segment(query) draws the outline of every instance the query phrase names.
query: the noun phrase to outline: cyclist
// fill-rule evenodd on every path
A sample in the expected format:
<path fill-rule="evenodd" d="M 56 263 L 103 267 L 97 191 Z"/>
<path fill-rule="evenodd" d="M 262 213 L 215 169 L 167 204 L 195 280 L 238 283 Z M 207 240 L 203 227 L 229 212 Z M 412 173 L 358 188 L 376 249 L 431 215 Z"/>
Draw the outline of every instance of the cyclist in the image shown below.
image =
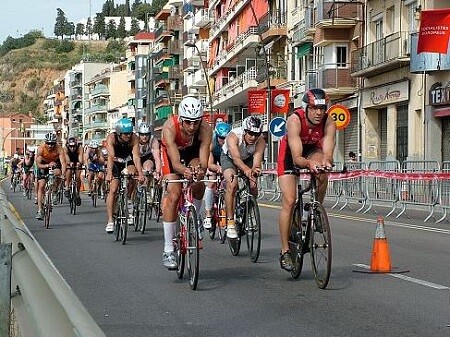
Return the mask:
<path fill-rule="evenodd" d="M 287 119 L 286 134 L 281 140 L 278 161 L 278 180 L 282 198 L 281 209 L 279 217 L 279 227 L 281 242 L 280 267 L 285 270 L 292 271 L 293 265 L 288 244 L 291 213 L 296 200 L 297 176 L 284 172 L 294 169 L 294 165 L 303 168 L 307 168 L 316 175 L 318 186 L 318 200 L 323 203 L 328 182 L 326 174 L 318 174 L 321 167 L 331 167 L 333 162 L 333 155 L 335 144 L 336 125 L 332 118 L 326 114 L 329 99 L 324 90 L 317 88 L 306 90 L 302 98 L 301 108 L 294 110 Z"/>
<path fill-rule="evenodd" d="M 260 174 L 266 143 L 262 136 L 262 122 L 257 116 L 247 116 L 242 123 L 242 127 L 232 129 L 226 138 L 225 143 L 222 149 L 221 163 L 226 184 L 225 195 L 225 201 L 227 220 L 227 237 L 231 239 L 239 238 L 235 226 L 234 212 L 235 208 L 235 198 L 238 186 L 237 171 L 239 169 L 250 179 L 252 194 L 257 195 L 257 184 L 256 177 Z"/>
<path fill-rule="evenodd" d="M 53 167 L 55 176 L 60 178 L 65 176 L 66 166 L 66 160 L 63 148 L 57 144 L 57 138 L 55 133 L 50 132 L 45 135 L 45 142 L 38 147 L 36 156 L 37 176 L 38 183 L 37 192 L 37 212 L 36 219 L 43 220 L 42 206 L 44 194 L 44 189 L 50 166 Z M 56 182 L 53 191 L 56 192 L 57 185 Z"/>
<path fill-rule="evenodd" d="M 10 162 L 11 173 L 10 182 L 10 188 L 12 191 L 13 187 L 13 183 L 14 177 L 18 171 L 19 173 L 20 171 L 20 165 L 21 161 L 20 157 L 18 153 L 14 153 L 13 157 Z"/>
<path fill-rule="evenodd" d="M 211 179 L 215 179 L 215 174 L 222 174 L 222 168 L 220 165 L 220 159 L 222 150 L 222 146 L 224 145 L 226 137 L 231 130 L 231 126 L 228 124 L 223 122 L 219 122 L 216 126 L 213 133 L 212 140 L 210 148 L 210 152 L 208 166 L 208 170 L 211 174 Z M 215 183 L 208 183 L 205 189 L 205 194 L 204 198 L 205 204 L 205 218 L 203 223 L 204 229 L 211 229 L 212 225 L 212 209 L 214 201 L 214 195 Z"/>
<path fill-rule="evenodd" d="M 159 142 L 151 133 L 150 126 L 146 123 L 141 123 L 138 130 L 139 140 L 139 149 L 141 161 L 142 166 L 144 171 L 148 172 L 152 172 L 154 169 L 154 174 L 155 180 L 159 178 L 161 168 L 161 164 L 160 147 Z"/>
<path fill-rule="evenodd" d="M 139 153 L 139 143 L 138 136 L 133 133 L 133 125 L 130 119 L 126 118 L 120 118 L 115 125 L 115 131 L 107 136 L 106 141 L 106 146 L 108 154 L 106 172 L 106 181 L 109 182 L 109 192 L 107 198 L 107 224 L 105 229 L 107 233 L 112 233 L 114 229 L 113 216 L 113 211 L 119 184 L 119 178 L 122 171 L 125 167 L 125 163 L 117 161 L 119 159 L 123 160 L 131 156 L 133 161 L 127 161 L 127 169 L 129 174 L 138 174 L 138 181 L 142 183 L 144 179 Z M 132 178 L 128 189 L 129 197 L 132 195 L 134 183 Z"/>
<path fill-rule="evenodd" d="M 79 193 L 81 186 L 81 166 L 83 162 L 83 153 L 81 145 L 77 141 L 75 137 L 70 137 L 64 150 L 67 166 L 76 168 L 75 172 L 77 181 L 77 194 L 75 198 L 75 202 L 77 206 L 81 206 L 81 199 Z M 71 182 L 73 170 L 67 170 L 65 178 L 65 188 L 64 195 L 69 199 L 70 195 L 69 187 Z"/>
<path fill-rule="evenodd" d="M 85 152 L 84 159 L 85 165 L 88 169 L 89 173 L 88 174 L 88 182 L 89 190 L 88 195 L 91 196 L 93 191 L 92 184 L 94 177 L 94 175 L 97 171 L 97 189 L 101 191 L 100 194 L 100 198 L 103 198 L 103 191 L 102 186 L 104 178 L 104 166 L 105 160 L 100 151 L 98 142 L 95 140 L 91 140 L 88 147 L 87 151 Z"/>
<path fill-rule="evenodd" d="M 25 155 L 21 162 L 22 170 L 22 175 L 23 187 L 24 193 L 23 191 L 24 197 L 26 194 L 26 187 L 28 183 L 28 179 L 31 179 L 32 182 L 34 182 L 34 174 L 35 152 L 35 148 L 31 146 L 27 148 Z"/>
<path fill-rule="evenodd" d="M 161 151 L 163 179 L 173 180 L 183 176 L 184 178 L 192 180 L 193 178 L 202 179 L 205 173 L 208 164 L 209 152 L 212 135 L 211 127 L 207 123 L 203 121 L 203 108 L 201 102 L 197 99 L 193 97 L 185 97 L 180 103 L 178 110 L 178 115 L 174 115 L 165 122 L 162 129 L 162 144 Z M 163 265 L 170 270 L 177 269 L 176 257 L 174 252 L 173 239 L 175 238 L 178 204 L 182 187 L 180 183 L 172 183 L 167 186 L 167 190 L 162 204 L 163 208 L 164 244 L 163 259 Z M 204 192 L 204 183 L 197 182 L 192 185 L 193 203 L 197 210 L 200 210 Z"/>

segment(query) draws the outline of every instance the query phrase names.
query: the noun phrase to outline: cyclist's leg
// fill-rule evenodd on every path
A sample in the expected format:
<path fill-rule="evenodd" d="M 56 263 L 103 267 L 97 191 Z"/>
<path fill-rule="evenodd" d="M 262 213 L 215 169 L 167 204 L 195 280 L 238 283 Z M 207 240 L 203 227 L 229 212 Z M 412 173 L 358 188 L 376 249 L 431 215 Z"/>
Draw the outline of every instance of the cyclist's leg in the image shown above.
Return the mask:
<path fill-rule="evenodd" d="M 235 221 L 234 217 L 235 207 L 235 198 L 238 186 L 237 170 L 233 162 L 225 155 L 221 155 L 221 162 L 225 184 L 225 204 L 227 220 L 227 237 L 232 238 L 238 238 L 237 232 L 235 228 Z"/>
<path fill-rule="evenodd" d="M 97 183 L 98 181 L 97 187 L 100 192 L 100 197 L 102 198 L 105 196 L 103 195 L 104 191 L 103 185 L 104 183 L 104 172 L 100 169 L 97 174 Z"/>
<path fill-rule="evenodd" d="M 46 170 L 39 169 L 37 176 L 37 216 L 35 216 L 39 219 L 43 219 L 43 213 L 42 215 L 43 205 L 43 200 L 45 192 L 46 176 Z"/>
<path fill-rule="evenodd" d="M 88 195 L 90 196 L 92 193 L 92 184 L 94 176 L 95 166 L 93 163 L 89 163 L 88 170 Z"/>
<path fill-rule="evenodd" d="M 214 201 L 214 197 L 216 189 L 216 183 L 207 183 L 206 186 L 204 196 L 205 211 L 204 228 L 209 229 L 211 229 L 212 225 L 212 221 Z M 216 177 L 215 173 L 213 172 L 208 171 L 209 178 L 207 179 L 215 179 Z"/>
<path fill-rule="evenodd" d="M 289 253 L 289 243 L 290 227 L 292 214 L 292 210 L 295 204 L 296 196 L 297 177 L 295 175 L 285 174 L 278 178 L 279 187 L 282 197 L 281 208 L 279 216 L 279 230 L 281 242 L 281 249 L 280 264 L 282 268 L 288 271 L 292 270 L 293 264 L 291 257 Z"/>
<path fill-rule="evenodd" d="M 115 206 L 114 204 L 116 200 L 117 190 L 118 192 L 119 181 L 115 176 L 111 181 L 109 187 L 109 191 L 106 202 L 107 214 L 107 225 L 105 229 L 107 233 L 112 233 L 114 229 L 113 214 Z"/>

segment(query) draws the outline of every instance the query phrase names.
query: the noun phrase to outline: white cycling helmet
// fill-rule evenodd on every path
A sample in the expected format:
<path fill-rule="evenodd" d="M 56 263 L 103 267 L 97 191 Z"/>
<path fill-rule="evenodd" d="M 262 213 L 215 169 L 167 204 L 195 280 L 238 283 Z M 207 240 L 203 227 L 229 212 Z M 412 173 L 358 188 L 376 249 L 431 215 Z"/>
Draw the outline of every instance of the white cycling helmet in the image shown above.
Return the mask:
<path fill-rule="evenodd" d="M 103 156 L 107 156 L 108 154 L 108 152 L 106 148 L 103 148 L 102 147 L 101 152 Z"/>
<path fill-rule="evenodd" d="M 13 159 L 18 159 L 19 157 L 19 156 L 16 152 L 13 157 L 15 158 Z"/>
<path fill-rule="evenodd" d="M 193 121 L 201 119 L 203 115 L 203 108 L 201 102 L 197 99 L 193 97 L 185 97 L 180 103 L 179 107 L 178 114 L 181 120 L 186 120 Z"/>
<path fill-rule="evenodd" d="M 143 123 L 140 124 L 138 131 L 139 134 L 150 134 L 151 132 L 150 128 L 148 124 L 143 122 Z"/>
<path fill-rule="evenodd" d="M 95 149 L 97 149 L 99 144 L 98 143 L 96 140 L 91 140 L 89 144 L 89 147 Z"/>
<path fill-rule="evenodd" d="M 262 123 L 260 119 L 258 117 L 254 116 L 248 116 L 243 120 L 242 125 L 244 131 L 248 131 L 257 133 L 261 133 L 262 131 Z"/>
<path fill-rule="evenodd" d="M 27 148 L 27 151 L 33 153 L 35 153 L 35 147 L 33 146 L 31 146 Z"/>

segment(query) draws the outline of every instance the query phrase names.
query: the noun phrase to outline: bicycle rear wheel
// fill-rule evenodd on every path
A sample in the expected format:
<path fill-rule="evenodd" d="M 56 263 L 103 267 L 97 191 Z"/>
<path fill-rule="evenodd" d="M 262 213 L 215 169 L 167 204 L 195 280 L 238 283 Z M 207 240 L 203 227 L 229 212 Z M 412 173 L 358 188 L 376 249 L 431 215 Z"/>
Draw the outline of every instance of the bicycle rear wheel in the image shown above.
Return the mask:
<path fill-rule="evenodd" d="M 97 207 L 98 189 L 97 183 L 97 179 L 95 177 L 94 180 L 92 184 L 93 188 L 92 189 L 92 195 L 91 193 L 92 203 L 94 208 Z"/>
<path fill-rule="evenodd" d="M 300 275 L 302 270 L 304 254 L 303 253 L 302 227 L 301 224 L 301 211 L 300 213 L 301 205 L 299 204 L 295 204 L 291 222 L 290 230 L 289 245 L 289 249 L 291 257 L 293 264 L 293 268 L 291 271 L 291 276 L 296 280 Z"/>
<path fill-rule="evenodd" d="M 140 230 L 143 235 L 145 233 L 147 217 L 147 193 L 145 189 L 143 189 L 139 194 L 139 198 L 137 201 L 137 216 L 136 214 L 137 221 L 135 225 L 135 230 L 141 229 Z"/>
<path fill-rule="evenodd" d="M 187 224 L 187 268 L 189 279 L 189 283 L 192 290 L 196 290 L 198 282 L 199 272 L 199 240 L 198 227 L 197 214 L 195 208 L 192 206 L 190 206 L 188 212 L 186 220 Z"/>
<path fill-rule="evenodd" d="M 310 230 L 311 263 L 317 286 L 321 289 L 325 289 L 329 281 L 331 271 L 332 257 L 332 250 L 331 235 L 328 218 L 325 208 L 321 204 L 317 204 L 316 208 L 313 211 L 312 222 Z"/>
<path fill-rule="evenodd" d="M 71 214 L 75 215 L 76 213 L 76 192 L 77 192 L 76 188 L 76 184 L 75 184 L 72 182 L 70 186 L 70 201 L 69 199 Z"/>
<path fill-rule="evenodd" d="M 156 221 L 159 222 L 160 222 L 160 218 L 162 214 L 161 210 L 162 192 L 163 194 L 162 187 L 162 186 L 158 184 L 156 187 L 154 200 L 155 200 L 152 207 L 154 207 L 154 211 L 156 212 Z"/>
<path fill-rule="evenodd" d="M 261 244 L 261 226 L 259 208 L 255 197 L 251 197 L 248 202 L 247 207 L 245 219 L 245 227 L 247 246 L 249 252 L 250 258 L 252 262 L 256 263 L 259 257 Z"/>
<path fill-rule="evenodd" d="M 120 217 L 120 221 L 121 240 L 123 246 L 126 242 L 127 238 L 128 226 L 128 213 L 127 200 L 126 196 L 122 196 L 122 202 L 120 203 L 120 207 L 122 208 L 121 212 L 123 216 Z"/>
<path fill-rule="evenodd" d="M 50 226 L 50 216 L 52 209 L 52 193 L 50 189 L 49 188 L 46 192 L 45 197 L 43 208 L 44 216 L 44 226 L 47 230 Z"/>

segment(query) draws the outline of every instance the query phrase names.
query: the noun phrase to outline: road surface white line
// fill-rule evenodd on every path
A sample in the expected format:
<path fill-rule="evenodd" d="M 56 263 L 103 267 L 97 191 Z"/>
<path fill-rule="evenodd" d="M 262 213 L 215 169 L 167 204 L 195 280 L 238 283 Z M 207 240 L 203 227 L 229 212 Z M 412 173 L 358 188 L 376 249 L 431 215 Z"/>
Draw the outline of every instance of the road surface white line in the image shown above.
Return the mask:
<path fill-rule="evenodd" d="M 400 274 L 388 273 L 386 274 L 394 277 L 397 278 L 414 283 L 425 286 L 440 290 L 446 290 L 450 289 L 449 287 L 430 282 L 423 280 L 407 276 L 403 274 Z M 353 264 L 354 266 L 366 269 L 370 269 L 370 266 L 363 264 Z"/>

